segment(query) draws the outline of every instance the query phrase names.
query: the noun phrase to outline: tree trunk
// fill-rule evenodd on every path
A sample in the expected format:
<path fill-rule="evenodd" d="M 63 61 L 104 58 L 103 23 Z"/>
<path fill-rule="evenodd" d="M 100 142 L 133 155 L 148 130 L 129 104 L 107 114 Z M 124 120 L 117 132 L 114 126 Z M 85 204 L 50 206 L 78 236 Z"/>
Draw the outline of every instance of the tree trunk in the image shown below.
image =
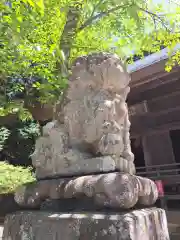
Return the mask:
<path fill-rule="evenodd" d="M 67 16 L 66 23 L 64 27 L 63 33 L 62 33 L 59 45 L 59 49 L 63 51 L 65 58 L 65 64 L 67 68 L 69 67 L 68 64 L 70 56 L 72 45 L 76 36 L 78 27 L 79 19 L 80 21 L 81 11 L 83 6 L 83 2 L 84 1 L 80 0 L 75 3 L 69 6 Z M 58 61 L 57 64 L 57 70 L 62 70 L 61 62 Z"/>
<path fill-rule="evenodd" d="M 70 55 L 73 43 L 76 37 L 77 32 L 78 28 L 78 24 L 80 19 L 81 13 L 81 11 L 83 7 L 83 0 L 80 0 L 75 3 L 69 6 L 67 15 L 66 24 L 65 24 L 63 32 L 60 39 L 59 45 L 59 49 L 63 51 L 65 57 L 65 61 L 63 64 L 61 61 L 57 61 L 56 66 L 56 71 L 60 73 L 60 74 L 64 76 L 65 75 L 68 79 L 68 75 L 69 63 Z M 54 110 L 54 119 L 59 119 L 58 112 L 60 112 L 62 108 L 63 107 L 61 107 L 64 103 L 67 90 L 66 88 L 63 92 L 63 94 L 59 100 L 55 105 Z"/>

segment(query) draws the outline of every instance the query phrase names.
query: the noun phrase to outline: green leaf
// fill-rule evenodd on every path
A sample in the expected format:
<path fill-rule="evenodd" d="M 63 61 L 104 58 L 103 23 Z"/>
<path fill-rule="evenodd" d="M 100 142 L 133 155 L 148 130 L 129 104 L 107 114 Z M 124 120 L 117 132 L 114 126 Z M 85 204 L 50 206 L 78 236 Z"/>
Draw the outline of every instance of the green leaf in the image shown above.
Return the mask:
<path fill-rule="evenodd" d="M 30 0 L 25 0 L 27 1 L 23 1 L 29 4 L 30 6 L 34 7 L 35 5 L 34 1 Z"/>
<path fill-rule="evenodd" d="M 36 2 L 35 2 L 37 7 L 38 7 L 40 12 L 43 17 L 44 13 L 44 1 L 42 0 L 36 0 Z"/>
<path fill-rule="evenodd" d="M 144 52 L 152 52 L 159 51 L 161 46 L 167 47 L 171 50 L 180 40 L 180 8 L 166 3 L 166 7 L 155 3 L 154 1 L 134 0 L 124 0 L 120 1 L 116 0 L 93 0 L 89 1 L 61 0 L 12 0 L 10 6 L 4 4 L 5 0 L 0 2 L 0 10 L 2 18 L 0 20 L 0 69 L 1 91 L 4 98 L 1 102 L 0 116 L 4 115 L 17 111 L 22 119 L 28 118 L 27 113 L 23 111 L 23 104 L 17 104 L 16 97 L 20 95 L 23 99 L 40 99 L 44 102 L 49 102 L 54 103 L 67 86 L 70 69 L 71 64 L 76 57 L 94 52 L 104 51 L 117 53 L 123 59 L 133 59 L 133 53 L 143 58 Z M 180 63 L 180 54 L 177 53 L 175 56 L 169 55 L 169 60 L 165 70 L 170 71 L 175 65 Z M 12 83 L 14 78 L 18 78 L 22 80 Z M 66 38 L 68 42 L 64 41 Z"/>

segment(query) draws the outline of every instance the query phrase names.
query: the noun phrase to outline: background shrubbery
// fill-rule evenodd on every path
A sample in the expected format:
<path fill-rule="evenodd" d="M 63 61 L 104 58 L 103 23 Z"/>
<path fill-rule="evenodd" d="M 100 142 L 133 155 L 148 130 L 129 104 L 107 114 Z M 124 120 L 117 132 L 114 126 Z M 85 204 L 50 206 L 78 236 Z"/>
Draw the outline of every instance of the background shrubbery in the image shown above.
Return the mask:
<path fill-rule="evenodd" d="M 31 160 L 30 156 L 33 152 L 36 139 L 40 134 L 40 129 L 39 125 L 34 121 L 22 121 L 18 119 L 12 123 L 6 121 L 6 123 L 0 126 L 0 194 L 6 194 L 13 193 L 18 186 L 23 184 L 35 180 L 32 173 Z"/>
<path fill-rule="evenodd" d="M 0 157 L 1 161 L 6 161 L 11 164 L 16 165 L 30 166 L 31 164 L 31 160 L 30 155 L 32 154 L 34 150 L 34 146 L 36 139 L 40 134 L 40 128 L 38 124 L 34 121 L 23 121 L 19 120 L 11 124 L 11 126 L 8 122 L 7 124 L 0 127 Z"/>
<path fill-rule="evenodd" d="M 32 168 L 26 168 L 18 166 L 14 166 L 5 162 L 0 162 L 0 194 L 5 194 L 14 192 L 17 187 L 25 183 L 34 181 L 35 180 L 32 174 L 31 169 Z"/>

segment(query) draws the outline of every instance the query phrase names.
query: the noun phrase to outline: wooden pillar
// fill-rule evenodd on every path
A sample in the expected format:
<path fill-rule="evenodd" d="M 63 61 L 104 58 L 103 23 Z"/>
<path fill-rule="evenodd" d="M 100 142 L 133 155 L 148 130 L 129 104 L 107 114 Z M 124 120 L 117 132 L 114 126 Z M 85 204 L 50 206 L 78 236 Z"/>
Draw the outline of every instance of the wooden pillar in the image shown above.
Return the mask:
<path fill-rule="evenodd" d="M 175 159 L 173 151 L 172 143 L 170 138 L 169 131 L 165 131 L 167 132 L 153 134 L 151 135 L 143 136 L 142 139 L 143 150 L 144 152 L 145 165 L 148 166 L 156 165 L 169 164 L 175 163 Z"/>

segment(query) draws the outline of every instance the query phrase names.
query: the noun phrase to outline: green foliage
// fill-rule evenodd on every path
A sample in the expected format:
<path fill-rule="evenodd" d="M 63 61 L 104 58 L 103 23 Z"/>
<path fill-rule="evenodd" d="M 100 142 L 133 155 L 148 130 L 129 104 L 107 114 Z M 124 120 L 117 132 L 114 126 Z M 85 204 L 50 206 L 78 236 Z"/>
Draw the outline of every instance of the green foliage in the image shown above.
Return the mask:
<path fill-rule="evenodd" d="M 10 84 L 12 77 L 19 76 L 28 79 L 35 77 L 39 80 L 25 84 L 20 82 L 13 87 L 12 92 L 17 91 L 24 94 L 23 100 L 27 97 L 35 97 L 44 102 L 55 102 L 67 86 L 67 80 L 69 73 L 69 66 L 75 57 L 97 51 L 106 51 L 116 52 L 124 61 L 135 53 L 143 57 L 143 51 L 152 52 L 159 51 L 161 46 L 168 47 L 170 52 L 180 39 L 180 7 L 172 1 L 169 3 L 156 4 L 149 0 L 97 0 L 85 1 L 81 0 L 77 1 L 73 0 L 10 0 L 11 6 L 5 5 L 5 0 L 0 3 L 0 39 L 0 76 L 1 84 L 0 93 L 4 99 L 1 105 L 0 114 L 8 114 L 16 109 L 24 119 L 30 118 L 26 110 L 24 115 L 23 101 L 17 103 L 14 98 L 8 99 L 6 90 Z M 178 52 L 170 61 L 165 70 L 169 70 L 177 63 L 179 63 L 180 55 Z"/>
<path fill-rule="evenodd" d="M 40 128 L 38 124 L 32 121 L 22 121 L 20 120 L 9 127 L 7 123 L 7 125 L 0 128 L 0 159 L 16 165 L 22 165 L 27 166 L 31 165 L 31 161 L 30 156 L 33 153 L 34 149 L 34 145 L 36 140 L 40 135 Z"/>
<path fill-rule="evenodd" d="M 17 187 L 21 185 L 26 183 L 35 181 L 34 177 L 33 177 L 31 172 L 31 168 L 16 167 L 5 162 L 0 162 L 0 194 L 2 194 L 11 193 L 15 191 Z"/>
<path fill-rule="evenodd" d="M 23 128 L 19 128 L 18 130 L 19 132 L 19 136 L 24 139 L 34 138 L 38 138 L 36 137 L 40 136 L 40 130 L 39 126 L 35 123 L 34 122 L 30 122 L 30 123 L 27 128 L 27 125 L 22 127 Z"/>
<path fill-rule="evenodd" d="M 8 138 L 10 134 L 10 132 L 7 128 L 3 127 L 1 127 L 0 130 L 0 150 L 1 152 L 3 148 L 5 144 L 5 143 Z"/>

